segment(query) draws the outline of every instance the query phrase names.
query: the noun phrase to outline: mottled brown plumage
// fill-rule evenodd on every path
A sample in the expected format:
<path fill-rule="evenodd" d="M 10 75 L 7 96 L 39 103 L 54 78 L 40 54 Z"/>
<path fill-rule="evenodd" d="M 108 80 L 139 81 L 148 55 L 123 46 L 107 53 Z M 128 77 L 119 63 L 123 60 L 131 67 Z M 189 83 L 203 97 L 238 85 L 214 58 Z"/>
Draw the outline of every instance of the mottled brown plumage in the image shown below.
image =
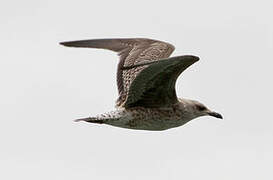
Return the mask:
<path fill-rule="evenodd" d="M 175 84 L 178 77 L 183 71 L 191 65 L 200 59 L 195 56 L 180 56 L 168 58 L 174 50 L 174 46 L 168 43 L 156 40 L 140 38 L 132 39 L 99 39 L 64 42 L 60 43 L 66 46 L 77 47 L 98 48 L 111 50 L 117 52 L 120 57 L 117 73 L 117 81 L 119 97 L 116 103 L 117 110 L 108 113 L 104 113 L 94 117 L 79 119 L 76 121 L 83 121 L 101 124 L 107 124 L 124 128 L 148 130 L 163 130 L 183 125 L 191 120 L 200 116 L 210 115 L 218 118 L 222 118 L 221 114 L 211 111 L 202 104 L 196 101 L 177 98 L 175 88 Z"/>
<path fill-rule="evenodd" d="M 120 57 L 117 73 L 117 82 L 119 94 L 119 97 L 117 101 L 117 106 L 123 106 L 128 96 L 129 88 L 131 84 L 139 72 L 147 66 L 140 66 L 136 68 L 132 68 L 127 70 L 121 70 L 125 66 L 130 66 L 138 64 L 143 62 L 148 62 L 155 61 L 169 57 L 174 50 L 175 49 L 173 45 L 160 41 L 150 39 L 138 38 L 134 39 L 101 39 L 87 40 L 66 42 L 60 43 L 66 46 L 78 47 L 97 48 L 105 49 L 110 50 L 117 52 Z"/>

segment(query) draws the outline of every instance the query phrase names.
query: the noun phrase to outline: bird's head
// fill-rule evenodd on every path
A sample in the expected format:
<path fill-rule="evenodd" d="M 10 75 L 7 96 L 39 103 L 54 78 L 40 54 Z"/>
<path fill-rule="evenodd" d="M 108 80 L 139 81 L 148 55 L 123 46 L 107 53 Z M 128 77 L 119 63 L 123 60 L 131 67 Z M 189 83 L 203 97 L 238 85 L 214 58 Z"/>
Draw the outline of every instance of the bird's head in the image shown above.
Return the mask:
<path fill-rule="evenodd" d="M 223 116 L 220 114 L 207 108 L 206 106 L 201 103 L 197 101 L 193 100 L 180 99 L 179 101 L 183 104 L 184 108 L 186 109 L 188 114 L 192 117 L 192 119 L 202 116 L 212 116 L 221 119 L 223 119 Z"/>

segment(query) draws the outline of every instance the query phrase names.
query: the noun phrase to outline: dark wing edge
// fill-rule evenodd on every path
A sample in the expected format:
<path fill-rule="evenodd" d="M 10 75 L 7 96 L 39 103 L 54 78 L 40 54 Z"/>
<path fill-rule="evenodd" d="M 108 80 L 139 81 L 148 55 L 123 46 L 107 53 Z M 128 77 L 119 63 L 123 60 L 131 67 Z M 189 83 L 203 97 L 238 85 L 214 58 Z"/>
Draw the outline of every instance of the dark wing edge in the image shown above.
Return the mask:
<path fill-rule="evenodd" d="M 166 59 L 161 59 L 163 60 L 156 61 L 141 71 L 132 83 L 129 89 L 128 97 L 124 105 L 125 108 L 136 107 L 140 106 L 141 107 L 152 108 L 165 107 L 169 107 L 178 101 L 176 94 L 175 87 L 176 81 L 179 75 L 186 69 L 200 59 L 196 56 L 186 55 L 184 56 L 178 56 Z"/>
<path fill-rule="evenodd" d="M 153 43 L 158 42 L 168 44 L 168 45 L 172 50 L 170 51 L 174 51 L 175 47 L 172 45 L 168 43 L 161 41 L 152 39 L 144 38 L 118 38 L 114 39 L 98 39 L 82 40 L 72 41 L 60 42 L 59 44 L 69 47 L 73 47 L 90 48 L 106 49 L 121 53 L 128 48 L 132 49 L 134 47 L 133 46 L 141 44 L 144 42 L 152 44 L 150 43 Z"/>
<path fill-rule="evenodd" d="M 166 45 L 167 45 L 168 49 L 169 56 L 175 49 L 175 48 L 172 44 L 162 41 L 152 39 L 144 38 L 117 38 L 115 39 L 96 39 L 82 40 L 72 41 L 60 42 L 60 44 L 69 47 L 95 48 L 101 49 L 105 49 L 113 51 L 118 53 L 120 60 L 118 65 L 117 76 L 117 84 L 119 95 L 119 97 L 116 104 L 119 106 L 122 104 L 124 104 L 127 94 L 125 90 L 123 76 L 123 71 L 124 65 L 126 62 L 129 55 L 131 60 L 132 59 L 138 59 L 139 57 L 140 49 L 145 52 L 145 48 L 152 44 L 162 43 Z"/>
<path fill-rule="evenodd" d="M 133 40 L 127 39 L 92 39 L 88 40 L 82 40 L 74 41 L 60 42 L 60 44 L 69 47 L 74 47 L 91 48 L 95 48 L 113 50 L 111 51 L 119 52 L 128 47 L 129 45 L 130 47 L 130 42 Z M 124 43 L 127 42 L 129 43 Z"/>
<path fill-rule="evenodd" d="M 110 50 L 116 52 L 118 52 L 119 57 L 120 55 L 120 60 L 118 65 L 118 69 L 122 67 L 123 67 L 124 62 L 129 53 L 132 49 L 133 47 L 133 43 L 137 40 L 133 39 L 127 39 L 123 38 L 125 39 L 98 39 L 82 40 L 72 41 L 60 42 L 60 44 L 69 47 L 73 47 L 90 48 L 105 49 Z M 118 71 L 117 73 L 117 85 L 119 93 L 119 95 L 121 95 L 123 90 L 123 82 L 122 78 L 118 78 L 122 76 L 121 71 Z"/>

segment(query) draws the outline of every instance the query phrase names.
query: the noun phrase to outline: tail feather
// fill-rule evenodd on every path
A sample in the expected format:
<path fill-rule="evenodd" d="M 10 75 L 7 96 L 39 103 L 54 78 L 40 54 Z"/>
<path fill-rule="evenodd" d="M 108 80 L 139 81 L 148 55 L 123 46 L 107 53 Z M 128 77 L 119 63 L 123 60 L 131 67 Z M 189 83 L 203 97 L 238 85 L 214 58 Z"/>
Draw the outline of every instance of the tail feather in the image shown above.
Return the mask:
<path fill-rule="evenodd" d="M 124 116 L 123 110 L 115 110 L 117 111 L 113 111 L 106 113 L 101 114 L 96 116 L 84 118 L 76 119 L 75 122 L 83 121 L 91 123 L 104 124 L 111 124 L 111 122 L 115 121 L 115 122 L 120 120 L 120 118 Z"/>
<path fill-rule="evenodd" d="M 103 120 L 93 117 L 87 117 L 89 118 L 84 118 L 73 120 L 76 122 L 85 121 L 86 122 L 95 123 L 102 124 L 103 122 Z"/>

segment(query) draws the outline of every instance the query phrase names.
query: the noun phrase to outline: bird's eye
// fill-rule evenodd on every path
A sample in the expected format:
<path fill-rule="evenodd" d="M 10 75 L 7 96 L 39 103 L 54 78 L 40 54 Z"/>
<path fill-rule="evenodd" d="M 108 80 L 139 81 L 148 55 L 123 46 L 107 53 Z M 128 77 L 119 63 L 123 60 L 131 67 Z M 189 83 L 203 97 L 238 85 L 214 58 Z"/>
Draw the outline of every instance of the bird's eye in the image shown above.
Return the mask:
<path fill-rule="evenodd" d="M 206 107 L 201 105 L 197 105 L 196 107 L 199 111 L 203 111 L 206 110 Z"/>

